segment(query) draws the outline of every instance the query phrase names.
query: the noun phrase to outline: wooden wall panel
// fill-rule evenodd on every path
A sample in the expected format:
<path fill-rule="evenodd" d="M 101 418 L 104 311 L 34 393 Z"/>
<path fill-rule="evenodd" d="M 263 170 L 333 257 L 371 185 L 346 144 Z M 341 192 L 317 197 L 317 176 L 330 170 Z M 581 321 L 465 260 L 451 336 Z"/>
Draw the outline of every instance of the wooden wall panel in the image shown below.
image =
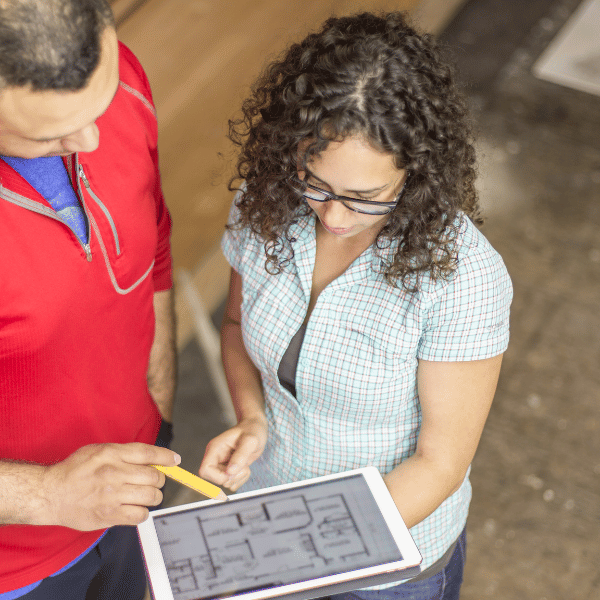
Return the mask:
<path fill-rule="evenodd" d="M 347 0 L 306 0 L 298 3 L 275 0 L 148 0 L 119 27 L 119 36 L 138 56 L 150 78 L 159 119 L 161 169 L 165 194 L 174 220 L 173 251 L 176 265 L 193 268 L 218 240 L 227 217 L 231 196 L 225 186 L 231 172 L 232 147 L 226 138 L 227 120 L 235 114 L 250 85 L 268 58 L 282 50 L 290 39 L 298 39 L 332 13 L 340 14 L 359 9 L 361 3 Z M 412 8 L 416 0 L 373 0 L 367 4 L 371 9 Z"/>
<path fill-rule="evenodd" d="M 228 283 L 228 267 L 219 250 L 219 243 L 232 198 L 227 186 L 234 162 L 234 149 L 226 138 L 228 119 L 235 116 L 254 79 L 269 59 L 281 52 L 291 40 L 298 40 L 332 14 L 340 15 L 365 10 L 408 10 L 422 29 L 436 32 L 465 0 L 304 0 L 297 2 L 284 0 L 112 0 L 120 39 L 136 53 L 147 73 L 152 86 L 159 122 L 159 147 L 163 188 L 173 219 L 172 245 L 175 267 L 189 269 L 207 310 L 212 312 L 223 299 Z M 186 301 L 179 296 L 177 305 L 180 346 L 188 340 L 192 330 L 192 320 L 186 310 Z"/>

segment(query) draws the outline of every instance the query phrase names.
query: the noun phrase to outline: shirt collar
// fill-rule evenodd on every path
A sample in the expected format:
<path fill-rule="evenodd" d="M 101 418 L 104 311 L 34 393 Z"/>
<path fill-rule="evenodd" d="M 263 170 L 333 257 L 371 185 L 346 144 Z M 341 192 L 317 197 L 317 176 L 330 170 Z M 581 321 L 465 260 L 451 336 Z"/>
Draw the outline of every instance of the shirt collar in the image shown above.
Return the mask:
<path fill-rule="evenodd" d="M 378 248 L 370 247 L 358 257 L 346 272 L 329 285 L 334 288 L 357 283 L 370 279 L 378 280 L 382 277 L 382 261 L 390 261 L 396 251 L 398 244 L 397 240 L 393 240 L 388 243 L 384 240 L 384 248 Z M 314 214 L 297 217 L 291 224 L 288 235 L 292 244 L 296 258 L 296 263 L 301 279 L 311 276 L 314 266 L 316 243 L 316 236 L 315 232 L 316 218 Z"/>

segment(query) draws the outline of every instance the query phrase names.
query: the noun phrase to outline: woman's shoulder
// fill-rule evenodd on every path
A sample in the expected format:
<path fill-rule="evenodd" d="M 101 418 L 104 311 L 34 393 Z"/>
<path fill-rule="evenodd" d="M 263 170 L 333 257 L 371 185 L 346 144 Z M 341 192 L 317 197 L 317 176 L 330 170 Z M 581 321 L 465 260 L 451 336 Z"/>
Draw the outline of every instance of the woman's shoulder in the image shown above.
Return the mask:
<path fill-rule="evenodd" d="M 459 214 L 459 222 L 455 245 L 455 249 L 457 261 L 457 270 L 471 268 L 475 265 L 477 267 L 491 267 L 506 270 L 502 257 L 495 249 L 490 242 L 476 225 L 471 220 L 467 215 Z"/>
<path fill-rule="evenodd" d="M 421 289 L 423 293 L 436 296 L 443 293 L 449 287 L 456 287 L 484 285 L 494 285 L 511 286 L 507 269 L 501 256 L 484 235 L 475 225 L 467 215 L 460 213 L 453 224 L 454 234 L 454 254 L 455 260 L 454 269 L 446 276 L 437 278 L 423 277 Z"/>

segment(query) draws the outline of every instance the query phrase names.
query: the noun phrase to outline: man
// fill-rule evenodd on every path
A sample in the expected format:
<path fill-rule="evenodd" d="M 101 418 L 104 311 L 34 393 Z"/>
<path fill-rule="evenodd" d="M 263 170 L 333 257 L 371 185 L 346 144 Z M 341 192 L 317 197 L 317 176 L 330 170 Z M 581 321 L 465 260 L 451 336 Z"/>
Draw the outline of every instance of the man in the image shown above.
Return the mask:
<path fill-rule="evenodd" d="M 181 460 L 174 452 L 154 445 L 162 422 L 164 431 L 169 429 L 175 374 L 171 265 L 169 242 L 170 219 L 161 194 L 156 147 L 157 124 L 147 79 L 133 54 L 117 41 L 111 10 L 105 0 L 0 0 L 0 525 L 0 600 L 119 598 L 130 600 L 144 597 L 144 576 L 134 526 L 146 518 L 149 507 L 159 504 L 164 477 L 152 464 L 173 465 Z"/>

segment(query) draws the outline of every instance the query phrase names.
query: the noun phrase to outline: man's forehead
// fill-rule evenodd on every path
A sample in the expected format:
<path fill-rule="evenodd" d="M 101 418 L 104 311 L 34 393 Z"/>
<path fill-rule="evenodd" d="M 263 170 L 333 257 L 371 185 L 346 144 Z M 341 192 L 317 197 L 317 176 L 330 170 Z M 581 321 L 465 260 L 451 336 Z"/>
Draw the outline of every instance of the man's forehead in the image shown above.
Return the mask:
<path fill-rule="evenodd" d="M 54 139 L 67 136 L 92 123 L 104 112 L 112 100 L 118 88 L 118 47 L 115 31 L 111 28 L 103 32 L 102 55 L 98 66 L 92 74 L 88 83 L 83 89 L 75 91 L 63 90 L 32 90 L 30 86 L 17 87 L 13 86 L 6 87 L 0 91 L 0 134 L 9 132 L 29 139 Z"/>
<path fill-rule="evenodd" d="M 54 139 L 70 135 L 95 120 L 106 110 L 117 90 L 116 86 L 109 97 L 108 92 L 98 96 L 96 101 L 77 92 L 30 92 L 23 88 L 5 88 L 0 94 L 0 130 L 5 133 L 10 132 L 25 138 L 37 140 Z"/>

